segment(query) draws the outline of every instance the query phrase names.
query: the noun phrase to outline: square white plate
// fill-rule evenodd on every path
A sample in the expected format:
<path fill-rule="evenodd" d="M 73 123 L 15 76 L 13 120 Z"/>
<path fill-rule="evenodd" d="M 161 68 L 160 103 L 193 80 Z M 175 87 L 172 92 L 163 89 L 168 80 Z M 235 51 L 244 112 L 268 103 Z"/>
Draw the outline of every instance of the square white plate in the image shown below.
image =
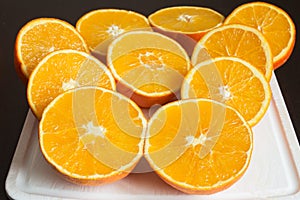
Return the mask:
<path fill-rule="evenodd" d="M 66 181 L 51 167 L 46 163 L 39 149 L 37 128 L 39 123 L 29 110 L 6 181 L 6 191 L 10 197 L 17 200 L 66 199 L 83 199 L 87 200 L 92 199 L 123 199 L 190 199 L 211 200 L 216 199 L 220 200 L 267 199 L 300 199 L 300 149 L 297 138 L 275 76 L 274 74 L 271 81 L 273 96 L 269 109 L 266 114 L 259 124 L 253 128 L 254 134 L 254 147 L 252 159 L 248 169 L 242 178 L 231 187 L 221 192 L 210 195 L 187 195 L 180 192 L 167 185 L 154 172 L 142 173 L 133 173 L 121 180 L 107 185 L 99 186 L 81 186 L 70 183 Z M 136 166 L 140 168 L 148 167 L 144 159 Z"/>

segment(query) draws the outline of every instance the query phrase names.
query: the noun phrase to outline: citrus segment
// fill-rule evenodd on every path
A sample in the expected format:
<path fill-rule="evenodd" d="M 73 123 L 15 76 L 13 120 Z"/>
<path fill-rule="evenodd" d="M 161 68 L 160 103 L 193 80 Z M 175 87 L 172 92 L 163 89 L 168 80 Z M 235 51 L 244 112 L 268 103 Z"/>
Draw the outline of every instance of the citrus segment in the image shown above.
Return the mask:
<path fill-rule="evenodd" d="M 243 175 L 249 164 L 253 148 L 252 139 L 252 132 L 250 127 L 240 114 L 233 108 L 209 99 L 192 99 L 190 100 L 183 100 L 170 103 L 160 108 L 149 121 L 145 144 L 145 156 L 151 166 L 160 177 L 172 186 L 179 190 L 187 193 L 204 194 L 211 194 L 225 189 L 233 184 Z M 208 137 L 208 131 L 216 124 L 221 128 L 212 135 Z M 222 111 L 224 118 L 219 118 L 214 109 Z M 209 152 L 206 156 L 200 157 L 202 149 Z M 212 146 L 208 143 L 216 137 L 217 137 L 216 143 Z"/>
<path fill-rule="evenodd" d="M 257 30 L 253 28 L 243 25 L 233 24 L 231 25 L 225 25 L 217 28 L 207 33 L 197 44 L 194 50 L 192 57 L 192 64 L 195 65 L 205 60 L 217 57 L 228 56 L 237 57 L 242 59 L 248 62 L 257 68 L 260 72 L 264 74 L 267 80 L 269 81 L 271 77 L 273 68 L 272 55 L 271 50 L 266 40 L 262 34 Z"/>
<path fill-rule="evenodd" d="M 121 34 L 128 31 L 135 30 L 139 30 L 143 29 L 152 30 L 146 17 L 138 13 L 132 11 L 115 9 L 98 9 L 90 12 L 84 15 L 78 20 L 76 24 L 76 28 L 81 34 L 86 41 L 91 51 L 94 51 L 102 55 L 106 55 L 107 48 L 111 41 Z"/>
<path fill-rule="evenodd" d="M 83 52 L 72 50 L 60 50 L 49 54 L 40 62 L 31 75 L 27 87 L 27 97 L 29 105 L 37 117 L 40 118 L 45 107 L 56 97 L 60 94 L 70 89 L 83 86 L 98 86 L 113 90 L 115 89 L 115 82 L 111 73 L 107 67 L 91 55 Z"/>
<path fill-rule="evenodd" d="M 22 27 L 17 36 L 15 43 L 15 51 L 16 69 L 22 78 L 27 79 L 39 62 L 44 57 L 48 54 L 54 51 L 64 49 L 72 49 L 80 51 L 88 52 L 88 48 L 85 42 L 81 36 L 72 25 L 64 21 L 58 19 L 50 18 L 39 18 L 31 21 Z"/>
<path fill-rule="evenodd" d="M 224 16 L 217 12 L 211 9 L 202 7 L 190 6 L 177 6 L 175 7 L 163 8 L 151 14 L 148 18 L 151 25 L 163 31 L 185 34 L 198 41 L 205 33 L 212 29 L 221 25 L 224 19 Z"/>
<path fill-rule="evenodd" d="M 47 161 L 68 179 L 76 183 L 85 184 L 102 184 L 118 180 L 128 175 L 143 155 L 144 136 L 146 128 L 146 121 L 140 109 L 129 99 L 115 92 L 98 87 L 81 87 L 63 93 L 53 100 L 45 110 L 39 125 L 39 130 L 40 146 L 43 154 Z M 129 118 L 124 122 L 119 122 L 123 118 Z"/>
<path fill-rule="evenodd" d="M 139 105 L 143 107 L 149 107 L 154 104 L 162 104 L 170 100 L 180 88 L 183 78 L 190 68 L 190 64 L 189 57 L 181 46 L 175 41 L 159 33 L 143 31 L 135 31 L 123 34 L 111 43 L 109 47 L 107 61 L 108 65 L 111 70 L 113 75 L 117 81 L 117 90 L 134 100 Z"/>
<path fill-rule="evenodd" d="M 269 44 L 273 55 L 274 69 L 278 68 L 280 66 L 286 62 L 292 52 L 295 43 L 296 35 L 296 30 L 293 21 L 289 15 L 285 11 L 278 7 L 274 5 L 268 3 L 262 2 L 250 2 L 242 5 L 233 10 L 231 14 L 227 17 L 224 23 L 227 24 L 241 24 L 249 26 L 255 28 L 261 32 L 265 37 Z"/>
<path fill-rule="evenodd" d="M 200 63 L 193 68 L 186 76 L 181 91 L 181 95 L 183 99 L 190 98 L 207 98 L 222 102 L 238 110 L 251 127 L 259 122 L 266 112 L 269 106 L 271 98 L 271 90 L 269 84 L 261 73 L 257 69 L 247 62 L 238 58 L 232 57 L 220 57 Z"/>

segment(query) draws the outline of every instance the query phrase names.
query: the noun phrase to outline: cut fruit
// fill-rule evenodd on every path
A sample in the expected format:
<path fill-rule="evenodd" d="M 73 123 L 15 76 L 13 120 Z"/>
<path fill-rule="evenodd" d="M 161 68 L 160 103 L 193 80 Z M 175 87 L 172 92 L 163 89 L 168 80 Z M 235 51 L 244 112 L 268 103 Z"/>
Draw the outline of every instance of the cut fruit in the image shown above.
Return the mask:
<path fill-rule="evenodd" d="M 39 18 L 31 21 L 22 27 L 17 36 L 15 43 L 15 66 L 18 73 L 22 79 L 26 82 L 29 77 L 31 73 L 41 60 L 48 54 L 54 51 L 64 49 L 72 49 L 80 51 L 88 52 L 88 48 L 85 42 L 81 36 L 72 25 L 64 21 L 58 19 L 50 18 Z"/>
<path fill-rule="evenodd" d="M 118 180 L 128 175 L 138 162 L 143 155 L 144 140 L 147 122 L 138 106 L 131 100 L 116 92 L 98 87 L 81 87 L 63 93 L 53 100 L 45 110 L 39 125 L 39 139 L 41 150 L 45 158 L 49 163 L 69 180 L 75 183 L 91 185 L 102 184 Z"/>
<path fill-rule="evenodd" d="M 81 34 L 86 41 L 91 51 L 92 51 L 101 55 L 106 55 L 108 46 L 111 42 L 114 39 L 121 34 L 128 31 L 137 30 L 152 30 L 146 17 L 138 13 L 132 11 L 115 9 L 98 9 L 90 12 L 84 15 L 78 20 L 76 24 L 76 28 Z"/>
<path fill-rule="evenodd" d="M 268 81 L 270 81 L 272 73 L 273 67 L 272 55 L 271 50 L 267 42 L 262 33 L 254 28 L 243 25 L 233 24 L 231 25 L 225 25 L 217 28 L 207 33 L 197 44 L 194 50 L 192 57 L 192 63 L 194 66 L 199 63 L 203 61 L 218 57 L 228 56 L 241 58 L 256 67 L 259 71 L 263 73 Z"/>
<path fill-rule="evenodd" d="M 27 87 L 27 96 L 28 102 L 32 110 L 39 120 L 41 118 L 43 111 L 48 104 L 56 97 L 67 90 L 83 86 L 98 86 L 113 90 L 116 88 L 114 79 L 108 68 L 98 60 L 92 56 L 86 53 L 73 50 L 60 50 L 51 53 L 42 60 L 31 74 Z"/>
<path fill-rule="evenodd" d="M 217 12 L 211 9 L 202 7 L 190 6 L 178 6 L 174 7 L 164 8 L 159 10 L 150 15 L 148 18 L 151 25 L 163 31 L 169 32 L 173 32 L 187 35 L 189 36 L 197 41 L 206 33 L 210 30 L 223 24 L 224 16 Z"/>
<path fill-rule="evenodd" d="M 273 56 L 274 69 L 278 68 L 285 63 L 291 54 L 293 50 L 295 44 L 296 36 L 296 30 L 293 21 L 290 17 L 285 11 L 278 7 L 274 5 L 268 3 L 262 2 L 250 2 L 242 5 L 236 8 L 225 20 L 225 24 L 241 24 L 253 27 L 260 31 L 264 35 L 270 46 Z"/>
<path fill-rule="evenodd" d="M 211 194 L 226 189 L 238 180 L 245 172 L 249 164 L 252 153 L 253 145 L 252 132 L 250 126 L 236 110 L 224 104 L 208 99 L 190 99 L 184 100 L 176 101 L 163 106 L 153 115 L 148 124 L 145 146 L 145 157 L 151 166 L 159 176 L 169 184 L 177 189 L 186 193 L 203 194 Z"/>
<path fill-rule="evenodd" d="M 271 91 L 269 83 L 261 73 L 253 66 L 247 62 L 241 59 L 233 57 L 219 57 L 217 58 L 200 63 L 190 70 L 183 83 L 181 90 L 181 96 L 183 99 L 194 98 L 206 98 L 218 101 L 226 104 L 236 109 L 244 118 L 248 122 L 250 126 L 256 125 L 262 118 L 266 112 L 269 106 L 271 98 Z"/>
<path fill-rule="evenodd" d="M 190 63 L 188 55 L 182 47 L 175 41 L 166 36 L 155 32 L 143 31 L 134 31 L 132 32 L 124 33 L 112 42 L 108 49 L 107 63 L 111 70 L 113 75 L 117 81 L 117 90 L 135 101 L 140 106 L 145 107 L 149 107 L 155 104 L 163 104 L 172 99 L 177 91 L 179 91 L 184 77 L 190 68 Z"/>

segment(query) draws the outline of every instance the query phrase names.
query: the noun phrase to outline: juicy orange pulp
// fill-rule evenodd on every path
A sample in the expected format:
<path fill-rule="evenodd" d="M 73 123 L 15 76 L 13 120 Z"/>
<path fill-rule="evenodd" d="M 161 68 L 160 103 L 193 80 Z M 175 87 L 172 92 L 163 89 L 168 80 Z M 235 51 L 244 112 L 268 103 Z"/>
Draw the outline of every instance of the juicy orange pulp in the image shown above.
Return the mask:
<path fill-rule="evenodd" d="M 278 68 L 285 63 L 291 54 L 293 50 L 296 38 L 296 30 L 295 25 L 291 17 L 285 11 L 278 7 L 274 5 L 268 3 L 262 2 L 250 2 L 242 5 L 236 8 L 226 19 L 224 23 L 227 24 L 241 24 L 249 26 L 255 28 L 261 32 L 265 37 L 269 44 L 273 55 L 274 69 Z"/>
<path fill-rule="evenodd" d="M 15 45 L 16 66 L 17 70 L 24 75 L 27 79 L 31 73 L 40 61 L 48 54 L 56 50 L 67 49 L 72 49 L 80 51 L 89 52 L 85 42 L 81 36 L 72 25 L 62 20 L 51 18 L 39 18 L 31 21 L 22 27 L 18 34 Z"/>
<path fill-rule="evenodd" d="M 128 82 L 132 82 L 132 86 L 137 89 L 147 93 L 156 93 L 165 92 L 170 90 L 174 92 L 178 91 L 180 86 L 178 83 L 182 82 L 183 77 L 187 72 L 186 60 L 180 56 L 169 51 L 160 49 L 148 48 L 140 49 L 134 50 L 130 52 L 125 55 L 119 57 L 113 61 L 114 68 L 116 72 L 123 80 Z"/>
<path fill-rule="evenodd" d="M 235 24 L 230 24 L 219 27 L 207 33 L 197 44 L 194 50 L 192 57 L 192 64 L 195 65 L 205 60 L 218 57 L 227 56 L 235 57 L 240 58 L 248 62 L 258 69 L 262 73 L 263 73 L 268 81 L 270 81 L 272 73 L 273 65 L 272 59 L 273 59 L 270 47 L 269 47 L 268 43 L 262 34 L 254 28 L 243 25 Z"/>
<path fill-rule="evenodd" d="M 150 15 L 148 18 L 151 24 L 155 27 L 162 30 L 162 31 L 166 31 L 185 34 L 189 36 L 197 41 L 207 32 L 212 29 L 221 25 L 224 19 L 224 17 L 218 12 L 208 8 L 192 6 L 176 6 L 174 7 L 164 8 L 157 11 Z"/>
<path fill-rule="evenodd" d="M 45 108 L 52 100 L 60 94 L 70 89 L 83 86 L 99 86 L 108 89 L 115 90 L 115 82 L 113 77 L 108 68 L 94 57 L 86 53 L 73 50 L 60 50 L 51 53 L 42 59 L 30 76 L 27 88 L 27 96 L 28 102 L 35 115 L 40 119 Z"/>
<path fill-rule="evenodd" d="M 209 98 L 226 104 L 236 109 L 243 116 L 250 126 L 256 125 L 262 118 L 266 112 L 269 106 L 272 94 L 269 84 L 262 73 L 261 73 L 253 66 L 247 62 L 241 59 L 233 57 L 220 57 L 200 63 L 191 70 L 189 72 L 185 78 L 181 91 L 181 96 L 183 99 L 190 98 Z"/>
<path fill-rule="evenodd" d="M 150 107 L 155 104 L 163 104 L 171 100 L 175 97 L 175 93 L 179 90 L 184 76 L 190 68 L 190 60 L 185 50 L 174 40 L 159 33 L 147 31 L 131 31 L 123 34 L 113 41 L 108 48 L 107 63 L 111 71 L 117 82 L 117 91 L 125 95 L 135 101 L 140 107 Z"/>
<path fill-rule="evenodd" d="M 117 38 L 121 34 L 129 31 L 142 30 L 152 30 L 146 17 L 136 12 L 127 10 L 113 9 L 97 9 L 99 10 L 94 10 L 84 15 L 78 20 L 76 24 L 76 28 L 80 33 L 86 41 L 91 51 L 93 51 L 102 55 L 106 55 L 107 48 L 113 39 Z"/>
<path fill-rule="evenodd" d="M 80 87 L 63 93 L 52 101 L 45 110 L 39 125 L 39 132 L 40 144 L 42 152 L 48 162 L 69 179 L 76 183 L 89 184 L 99 184 L 111 182 L 120 179 L 129 174 L 142 156 L 142 152 L 146 127 L 146 122 L 141 111 L 132 101 L 121 95 L 115 92 L 98 87 Z"/>
<path fill-rule="evenodd" d="M 223 190 L 231 185 L 239 179 L 248 167 L 250 160 L 252 149 L 252 134 L 251 129 L 240 114 L 232 108 L 211 100 L 203 99 L 194 99 L 192 100 L 183 100 L 170 103 L 160 108 L 153 116 L 149 122 L 145 147 L 145 157 L 156 172 L 161 177 L 168 183 L 174 187 L 182 191 L 187 193 L 208 194 Z"/>

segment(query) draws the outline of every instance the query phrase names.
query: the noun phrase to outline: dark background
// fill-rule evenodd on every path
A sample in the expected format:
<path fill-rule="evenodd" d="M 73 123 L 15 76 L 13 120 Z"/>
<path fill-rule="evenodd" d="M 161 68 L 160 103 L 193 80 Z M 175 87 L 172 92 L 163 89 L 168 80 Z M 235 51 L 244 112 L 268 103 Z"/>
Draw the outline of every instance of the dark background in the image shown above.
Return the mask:
<path fill-rule="evenodd" d="M 28 105 L 26 99 L 26 88 L 15 72 L 13 61 L 13 51 L 15 38 L 20 28 L 27 22 L 32 19 L 40 17 L 53 17 L 62 19 L 67 21 L 74 25 L 79 18 L 88 11 L 100 8 L 121 8 L 136 11 L 147 16 L 156 10 L 165 7 L 179 5 L 197 5 L 211 8 L 226 16 L 237 6 L 250 1 L 232 0 L 227 1 L 221 0 L 167 0 L 138 0 L 134 1 L 130 0 L 110 0 L 106 1 L 96 0 L 83 0 L 73 1 L 51 0 L 47 1 L 35 0 L 0 0 L 0 97 L 0 179 L 0 199 L 7 199 L 5 188 L 5 181 L 11 162 L 28 109 Z M 300 136 L 300 80 L 299 31 L 298 27 L 300 23 L 299 18 L 299 12 L 300 8 L 295 0 L 281 1 L 266 1 L 280 7 L 290 14 L 297 28 L 298 35 L 293 53 L 287 62 L 280 68 L 275 71 L 279 84 L 281 89 L 299 140 Z"/>

